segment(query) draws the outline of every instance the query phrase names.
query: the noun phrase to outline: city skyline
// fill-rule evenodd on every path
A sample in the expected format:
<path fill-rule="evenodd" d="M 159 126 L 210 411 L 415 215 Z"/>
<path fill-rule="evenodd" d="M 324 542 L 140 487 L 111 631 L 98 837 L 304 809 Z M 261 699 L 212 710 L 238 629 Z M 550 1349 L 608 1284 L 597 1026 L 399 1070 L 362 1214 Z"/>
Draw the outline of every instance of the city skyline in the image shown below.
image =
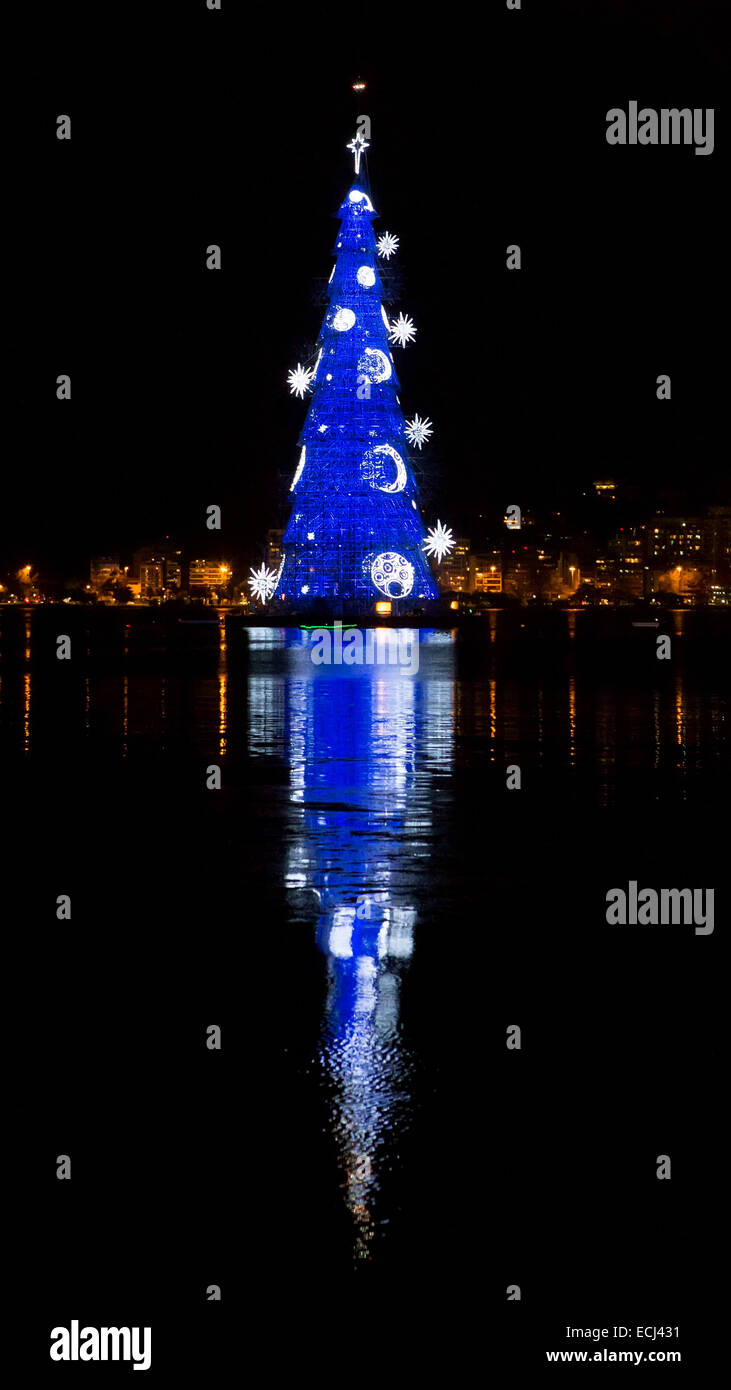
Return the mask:
<path fill-rule="evenodd" d="M 431 569 L 441 593 L 500 596 L 526 601 L 564 601 L 574 596 L 584 602 L 629 602 L 674 594 L 688 601 L 725 604 L 731 601 L 731 505 L 713 505 L 685 515 L 659 511 L 640 521 L 643 512 L 634 501 L 627 512 L 622 505 L 622 489 L 605 477 L 583 490 L 574 514 L 555 511 L 547 517 L 525 508 L 518 528 L 507 518 L 490 530 L 481 516 L 472 535 L 454 535 L 452 552 L 431 560 Z M 177 597 L 249 604 L 250 576 L 259 562 L 275 573 L 281 561 L 283 528 L 268 528 L 263 549 L 258 554 L 233 551 L 212 539 L 206 547 L 185 546 L 168 535 L 156 542 L 123 551 L 89 557 L 88 574 L 52 576 L 31 560 L 14 572 L 0 570 L 0 602 L 62 598 L 83 588 L 86 594 L 126 601 Z M 264 606 L 276 616 L 276 602 Z"/>

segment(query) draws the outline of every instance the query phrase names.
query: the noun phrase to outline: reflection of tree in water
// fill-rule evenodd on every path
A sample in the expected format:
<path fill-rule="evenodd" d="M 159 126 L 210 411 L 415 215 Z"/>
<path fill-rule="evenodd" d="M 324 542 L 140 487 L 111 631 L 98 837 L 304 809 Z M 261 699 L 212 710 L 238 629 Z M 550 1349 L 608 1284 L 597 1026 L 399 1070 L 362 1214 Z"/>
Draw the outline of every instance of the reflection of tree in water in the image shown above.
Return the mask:
<path fill-rule="evenodd" d="M 451 648 L 436 633 L 433 667 L 422 659 L 419 679 L 361 669 L 355 678 L 322 676 L 288 680 L 284 704 L 285 739 L 290 763 L 290 801 L 301 808 L 301 819 L 289 847 L 286 886 L 315 895 L 319 908 L 317 940 L 327 958 L 328 988 L 318 1058 L 329 1106 L 330 1126 L 342 1164 L 344 1197 L 354 1223 L 355 1256 L 359 1261 L 370 1257 L 378 1224 L 374 1213 L 382 1179 L 395 1163 L 399 1135 L 409 1123 L 413 1061 L 403 1041 L 399 1016 L 401 979 L 414 949 L 414 878 L 427 856 L 432 806 L 419 789 L 419 771 L 443 769 L 451 762 L 453 734 Z"/>
<path fill-rule="evenodd" d="M 293 629 L 262 629 L 249 631 L 249 747 L 252 757 L 282 755 L 288 763 L 290 816 L 284 880 L 296 915 L 317 910 L 317 940 L 327 960 L 327 994 L 317 1058 L 328 1108 L 330 1129 L 342 1166 L 344 1199 L 353 1221 L 355 1259 L 371 1257 L 378 1227 L 390 1219 L 383 1179 L 398 1166 L 399 1137 L 409 1125 L 414 1062 L 404 1042 L 400 1018 L 400 987 L 414 947 L 417 895 L 425 893 L 432 842 L 432 786 L 452 765 L 454 738 L 454 651 L 450 633 L 420 633 L 418 674 L 406 676 L 397 667 L 355 668 L 339 672 L 313 666 L 305 636 Z"/>
<path fill-rule="evenodd" d="M 383 901 L 369 906 L 375 922 L 361 923 L 355 915 L 360 908 L 342 909 L 320 923 L 319 940 L 328 957 L 328 992 L 319 1055 L 331 1107 L 332 1131 L 337 1142 L 344 1175 L 345 1200 L 354 1222 L 356 1259 L 368 1258 L 375 1233 L 373 1206 L 380 1174 L 390 1161 L 388 1142 L 409 1121 L 411 1060 L 399 1034 L 400 975 L 413 950 L 413 908 L 393 908 Z"/>

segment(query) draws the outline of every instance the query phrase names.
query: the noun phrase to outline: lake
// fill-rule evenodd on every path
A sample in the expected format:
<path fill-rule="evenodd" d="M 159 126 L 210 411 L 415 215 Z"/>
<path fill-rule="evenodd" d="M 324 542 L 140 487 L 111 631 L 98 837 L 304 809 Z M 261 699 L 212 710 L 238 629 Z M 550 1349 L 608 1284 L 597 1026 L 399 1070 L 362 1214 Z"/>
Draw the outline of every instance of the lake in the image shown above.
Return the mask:
<path fill-rule="evenodd" d="M 182 624 L 157 610 L 60 608 L 0 609 L 0 744 L 9 817 L 6 881 L 17 895 L 19 978 L 38 1024 L 36 1061 L 41 1092 L 57 1096 L 42 1122 L 48 1152 L 75 1152 L 75 1204 L 60 1217 L 48 1192 L 49 1215 L 76 1254 L 63 1271 L 64 1287 L 90 1292 L 90 1270 L 109 1259 L 102 1213 L 112 1206 L 117 1251 L 118 1297 L 133 1323 L 147 1320 L 128 1290 L 136 1239 L 178 1309 L 192 1306 L 191 1285 L 215 1283 L 242 1291 L 256 1270 L 254 1305 L 267 1320 L 273 1290 L 295 1289 L 303 1317 L 328 1307 L 344 1340 L 353 1296 L 374 1316 L 382 1298 L 397 1316 L 434 1309 L 435 1356 L 445 1308 L 469 1310 L 471 1336 L 482 1307 L 504 1303 L 507 1284 L 525 1285 L 546 1321 L 546 1346 L 558 1346 L 560 1322 L 649 1319 L 648 1285 L 664 1322 L 687 1321 L 714 1106 L 705 1053 L 717 936 L 699 939 L 690 927 L 608 928 L 604 895 L 614 885 L 714 887 L 723 905 L 724 824 L 730 759 L 728 653 L 731 616 L 718 610 L 662 613 L 659 629 L 633 627 L 628 611 L 495 611 L 466 630 L 417 632 L 418 668 L 314 665 L 309 635 L 298 629 L 251 627 L 224 611 Z M 685 1188 L 662 1201 L 654 1177 L 654 1155 L 673 1150 Z M 657 660 L 657 632 L 671 636 L 671 660 Z M 221 1053 L 205 1047 L 210 1024 L 222 1028 Z M 57 635 L 71 637 L 71 660 L 56 660 Z M 521 1026 L 522 1049 L 506 1048 L 507 1028 Z M 58 1271 L 50 1275 L 49 1306 L 58 1307 Z M 57 918 L 58 896 L 70 898 L 70 919 Z"/>

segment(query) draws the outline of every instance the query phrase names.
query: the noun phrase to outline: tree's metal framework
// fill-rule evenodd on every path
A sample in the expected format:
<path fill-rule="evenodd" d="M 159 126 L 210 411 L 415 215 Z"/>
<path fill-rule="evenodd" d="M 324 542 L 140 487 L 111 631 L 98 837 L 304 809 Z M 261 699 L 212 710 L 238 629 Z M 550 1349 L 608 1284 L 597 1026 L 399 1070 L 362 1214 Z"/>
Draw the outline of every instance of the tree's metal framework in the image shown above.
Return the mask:
<path fill-rule="evenodd" d="M 312 399 L 300 438 L 298 461 L 291 486 L 292 510 L 283 538 L 284 557 L 275 599 L 302 608 L 319 599 L 357 611 L 371 611 L 377 600 L 390 599 L 396 611 L 438 600 L 438 592 L 423 546 L 425 537 L 403 413 L 398 396 L 399 384 L 389 339 L 390 320 L 385 308 L 386 296 L 372 221 L 377 215 L 364 185 L 355 183 L 339 209 L 340 227 L 335 246 L 336 261 L 327 288 L 327 308 L 313 360 Z"/>

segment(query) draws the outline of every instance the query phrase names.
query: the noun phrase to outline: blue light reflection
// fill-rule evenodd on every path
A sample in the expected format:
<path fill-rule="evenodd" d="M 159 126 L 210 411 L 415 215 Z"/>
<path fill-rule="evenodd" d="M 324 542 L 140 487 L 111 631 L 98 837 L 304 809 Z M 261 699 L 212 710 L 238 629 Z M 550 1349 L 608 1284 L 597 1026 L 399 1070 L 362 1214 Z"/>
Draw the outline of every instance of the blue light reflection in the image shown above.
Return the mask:
<path fill-rule="evenodd" d="M 286 888 L 318 912 L 317 941 L 327 961 L 327 993 L 317 1059 L 341 1169 L 344 1198 L 353 1221 L 355 1259 L 371 1259 L 379 1230 L 389 1219 L 379 1205 L 382 1179 L 396 1165 L 399 1133 L 409 1124 L 414 1061 L 400 1022 L 401 984 L 415 948 L 419 899 L 424 890 L 425 864 L 432 848 L 432 790 L 435 778 L 451 769 L 454 732 L 454 652 L 451 634 L 421 631 L 418 673 L 409 677 L 393 671 L 359 667 L 354 674 L 313 667 L 308 657 L 306 634 L 280 629 L 278 674 L 250 674 L 252 750 L 282 747 L 289 766 L 289 796 L 293 820 L 285 868 Z M 261 650 L 272 651 L 271 636 L 256 638 Z"/>

